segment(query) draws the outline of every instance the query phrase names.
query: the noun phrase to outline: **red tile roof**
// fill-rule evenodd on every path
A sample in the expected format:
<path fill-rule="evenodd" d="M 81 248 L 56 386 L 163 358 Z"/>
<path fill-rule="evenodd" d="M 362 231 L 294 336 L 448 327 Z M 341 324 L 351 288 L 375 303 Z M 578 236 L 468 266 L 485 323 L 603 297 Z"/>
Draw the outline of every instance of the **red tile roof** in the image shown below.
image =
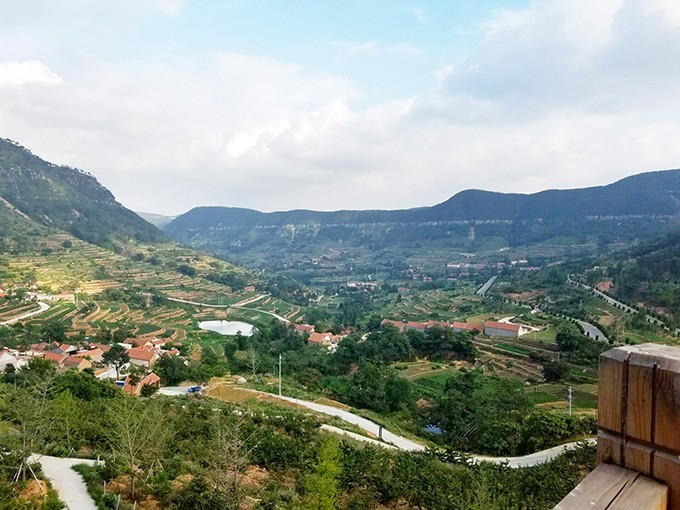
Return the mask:
<path fill-rule="evenodd" d="M 144 338 L 127 338 L 124 342 L 134 346 L 139 347 L 143 346 L 148 343 L 152 344 L 159 339 L 156 338 L 158 337 L 146 337 Z"/>
<path fill-rule="evenodd" d="M 520 326 L 516 324 L 505 323 L 503 322 L 487 321 L 485 324 L 485 328 L 491 328 L 509 331 L 519 332 Z"/>
<path fill-rule="evenodd" d="M 141 378 L 137 385 L 131 385 L 131 377 L 127 376 L 123 390 L 126 393 L 130 395 L 138 395 L 143 387 L 147 385 L 151 385 L 160 386 L 160 377 L 152 372 Z"/>
<path fill-rule="evenodd" d="M 464 322 L 454 321 L 453 325 L 454 329 L 457 329 L 471 331 L 480 331 L 479 327 L 469 323 Z"/>
<path fill-rule="evenodd" d="M 133 359 L 145 361 L 149 361 L 153 359 L 156 354 L 155 349 L 148 349 L 143 347 L 139 347 L 128 350 L 128 354 L 131 359 Z"/>
<path fill-rule="evenodd" d="M 104 352 L 101 348 L 95 347 L 94 349 L 90 349 L 86 351 L 79 352 L 72 355 L 74 357 L 82 358 L 89 357 L 95 357 L 102 356 Z"/>
<path fill-rule="evenodd" d="M 401 330 L 405 327 L 405 323 L 399 321 L 387 319 L 384 319 L 381 323 L 381 325 L 388 325 L 388 324 L 393 326 L 400 330 Z"/>
<path fill-rule="evenodd" d="M 314 332 L 314 327 L 313 325 L 303 324 L 294 324 L 294 329 L 299 332 L 310 333 L 310 334 Z"/>
<path fill-rule="evenodd" d="M 61 365 L 68 357 L 68 355 L 64 353 L 60 354 L 53 352 L 49 352 L 45 353 L 44 359 L 55 362 L 56 363 Z"/>

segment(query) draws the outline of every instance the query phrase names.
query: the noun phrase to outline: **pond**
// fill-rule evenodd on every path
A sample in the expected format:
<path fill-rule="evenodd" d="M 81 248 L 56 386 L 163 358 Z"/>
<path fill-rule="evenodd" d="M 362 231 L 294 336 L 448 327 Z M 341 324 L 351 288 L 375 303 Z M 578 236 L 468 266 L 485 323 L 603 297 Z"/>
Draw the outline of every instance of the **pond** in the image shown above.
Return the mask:
<path fill-rule="evenodd" d="M 426 432 L 437 435 L 443 435 L 443 430 L 439 427 L 435 425 L 429 425 L 422 429 Z"/>
<path fill-rule="evenodd" d="M 214 320 L 212 321 L 207 321 L 199 322 L 198 326 L 201 329 L 216 332 L 223 335 L 235 335 L 240 332 L 242 336 L 252 336 L 255 329 L 253 325 L 243 322 L 237 321 Z"/>

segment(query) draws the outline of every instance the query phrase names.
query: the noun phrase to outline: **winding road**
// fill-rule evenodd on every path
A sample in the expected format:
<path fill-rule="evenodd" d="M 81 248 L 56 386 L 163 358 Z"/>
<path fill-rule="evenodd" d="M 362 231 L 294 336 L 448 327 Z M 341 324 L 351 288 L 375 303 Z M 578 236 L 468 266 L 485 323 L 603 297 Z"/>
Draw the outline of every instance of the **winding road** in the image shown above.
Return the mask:
<path fill-rule="evenodd" d="M 605 343 L 609 343 L 608 339 L 602 331 L 594 325 L 584 321 L 576 319 L 576 321 L 583 329 L 586 335 L 598 341 Z"/>
<path fill-rule="evenodd" d="M 275 313 L 263 310 L 242 306 L 246 304 L 251 304 L 267 296 L 267 294 L 263 294 L 256 297 L 239 303 L 227 305 L 216 305 L 191 301 L 175 298 L 166 297 L 169 301 L 203 307 L 214 308 L 233 308 L 247 311 L 251 311 L 269 315 L 286 324 L 290 323 L 289 320 Z"/>
<path fill-rule="evenodd" d="M 0 322 L 0 326 L 9 325 L 13 324 L 17 322 L 34 316 L 45 312 L 50 309 L 49 305 L 43 302 L 37 302 L 40 308 L 34 311 L 28 312 L 4 322 Z"/>
<path fill-rule="evenodd" d="M 415 452 L 423 452 L 428 448 L 424 445 L 398 435 L 384 428 L 372 421 L 340 408 L 318 403 L 245 388 L 239 388 L 242 390 L 278 399 L 324 414 L 338 418 L 357 427 L 382 440 L 377 440 L 328 425 L 323 425 L 322 430 L 349 437 L 355 440 L 386 448 Z M 487 462 L 498 464 L 507 463 L 510 468 L 529 467 L 539 465 L 550 461 L 566 451 L 575 447 L 581 442 L 573 442 L 523 456 L 515 457 L 493 457 L 474 455 L 467 457 L 471 463 Z M 187 387 L 165 387 L 160 389 L 160 393 L 170 396 L 186 395 Z M 587 439 L 586 442 L 594 444 L 596 439 Z"/>

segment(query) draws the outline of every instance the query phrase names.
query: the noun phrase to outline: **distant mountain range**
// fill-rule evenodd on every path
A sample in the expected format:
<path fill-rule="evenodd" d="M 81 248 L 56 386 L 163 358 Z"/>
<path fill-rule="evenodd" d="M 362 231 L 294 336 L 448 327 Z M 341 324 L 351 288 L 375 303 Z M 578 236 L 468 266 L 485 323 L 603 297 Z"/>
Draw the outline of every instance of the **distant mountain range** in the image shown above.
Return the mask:
<path fill-rule="evenodd" d="M 154 225 L 158 228 L 162 228 L 174 220 L 178 216 L 170 216 L 153 213 L 143 212 L 136 212 L 139 216 L 148 222 Z"/>
<path fill-rule="evenodd" d="M 581 247 L 590 245 L 594 251 L 605 249 L 608 245 L 630 242 L 662 232 L 680 221 L 680 170 L 668 170 L 635 175 L 606 186 L 567 190 L 548 190 L 533 194 L 511 194 L 474 190 L 462 191 L 443 203 L 430 207 L 389 211 L 379 210 L 320 212 L 305 210 L 265 213 L 249 209 L 224 207 L 198 207 L 178 217 L 163 228 L 173 239 L 252 265 L 263 265 L 263 260 L 282 262 L 320 256 L 330 250 L 366 249 L 373 255 L 398 259 L 425 252 L 441 250 L 487 252 L 502 249 L 534 246 L 547 243 Z"/>
<path fill-rule="evenodd" d="M 130 239 L 146 242 L 153 242 L 168 239 L 161 231 L 116 201 L 113 195 L 88 173 L 70 167 L 53 165 L 32 154 L 29 150 L 9 140 L 0 139 L 0 197 L 5 204 L 38 224 L 63 230 L 81 239 L 98 245 L 107 246 Z M 7 208 L 2 214 L 7 221 Z"/>

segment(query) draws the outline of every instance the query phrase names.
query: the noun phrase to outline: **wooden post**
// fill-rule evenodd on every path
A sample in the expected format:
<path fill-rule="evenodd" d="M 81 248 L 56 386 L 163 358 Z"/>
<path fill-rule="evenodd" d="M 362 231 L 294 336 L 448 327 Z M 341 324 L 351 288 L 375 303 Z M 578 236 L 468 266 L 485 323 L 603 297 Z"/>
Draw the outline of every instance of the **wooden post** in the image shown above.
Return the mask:
<path fill-rule="evenodd" d="M 680 510 L 680 349 L 668 346 L 652 344 L 614 348 L 601 356 L 599 375 L 598 418 L 598 462 L 614 464 L 648 476 L 666 484 L 669 489 L 669 510 Z"/>

